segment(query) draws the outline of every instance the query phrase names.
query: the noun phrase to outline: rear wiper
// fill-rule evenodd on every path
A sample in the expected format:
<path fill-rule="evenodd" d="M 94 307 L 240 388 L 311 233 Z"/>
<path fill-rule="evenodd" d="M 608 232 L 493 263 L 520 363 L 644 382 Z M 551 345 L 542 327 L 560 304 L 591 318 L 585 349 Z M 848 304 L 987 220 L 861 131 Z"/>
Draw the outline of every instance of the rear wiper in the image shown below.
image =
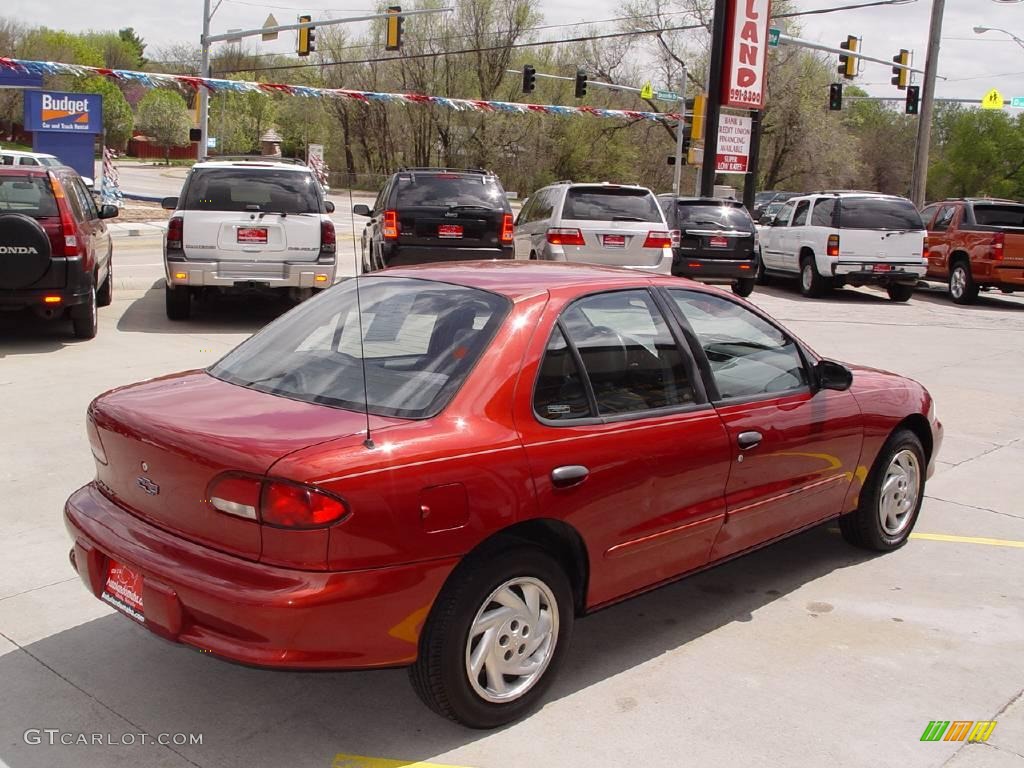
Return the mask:
<path fill-rule="evenodd" d="M 476 204 L 458 204 L 447 207 L 447 211 L 468 210 L 492 210 L 489 207 Z"/>
<path fill-rule="evenodd" d="M 638 222 L 642 222 L 646 220 L 638 217 L 627 216 L 613 216 L 610 221 L 619 221 Z"/>
<path fill-rule="evenodd" d="M 888 238 L 890 236 L 897 234 L 904 234 L 913 230 L 909 229 L 901 229 L 899 230 L 894 230 L 888 231 L 883 235 L 882 239 Z"/>

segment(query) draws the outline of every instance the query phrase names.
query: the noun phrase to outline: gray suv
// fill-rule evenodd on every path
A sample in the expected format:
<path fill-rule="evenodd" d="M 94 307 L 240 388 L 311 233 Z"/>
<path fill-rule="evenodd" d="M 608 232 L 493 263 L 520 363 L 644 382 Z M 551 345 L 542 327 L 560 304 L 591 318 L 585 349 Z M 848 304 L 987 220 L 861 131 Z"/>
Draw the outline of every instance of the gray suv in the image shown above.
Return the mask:
<path fill-rule="evenodd" d="M 514 235 L 515 254 L 517 259 L 576 261 L 646 270 L 670 275 L 673 257 L 672 246 L 678 241 L 678 234 L 669 229 L 657 200 L 649 189 L 634 185 L 560 182 L 540 189 L 529 198 L 519 214 Z"/>

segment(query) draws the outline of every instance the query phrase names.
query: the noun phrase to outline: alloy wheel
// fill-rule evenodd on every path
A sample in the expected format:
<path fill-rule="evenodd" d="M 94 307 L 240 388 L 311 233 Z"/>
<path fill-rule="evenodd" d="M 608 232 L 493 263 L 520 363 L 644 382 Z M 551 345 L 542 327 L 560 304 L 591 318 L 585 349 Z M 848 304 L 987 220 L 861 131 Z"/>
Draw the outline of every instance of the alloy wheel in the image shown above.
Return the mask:
<path fill-rule="evenodd" d="M 914 452 L 904 448 L 894 455 L 884 475 L 879 496 L 878 514 L 883 531 L 889 536 L 898 536 L 909 524 L 916 508 L 921 487 L 921 473 L 919 461 Z"/>
<path fill-rule="evenodd" d="M 950 279 L 950 293 L 955 298 L 961 298 L 964 294 L 966 287 L 966 276 L 963 267 L 958 266 L 953 269 Z"/>
<path fill-rule="evenodd" d="M 801 283 L 805 292 L 810 291 L 812 287 L 814 278 L 813 271 L 814 267 L 812 263 L 806 261 L 801 272 Z"/>
<path fill-rule="evenodd" d="M 481 698 L 493 703 L 506 703 L 522 697 L 540 680 L 554 655 L 559 631 L 559 615 L 557 602 L 552 591 L 544 582 L 532 577 L 517 577 L 507 581 L 495 589 L 483 603 L 471 624 L 466 645 L 465 666 L 472 688 Z"/>

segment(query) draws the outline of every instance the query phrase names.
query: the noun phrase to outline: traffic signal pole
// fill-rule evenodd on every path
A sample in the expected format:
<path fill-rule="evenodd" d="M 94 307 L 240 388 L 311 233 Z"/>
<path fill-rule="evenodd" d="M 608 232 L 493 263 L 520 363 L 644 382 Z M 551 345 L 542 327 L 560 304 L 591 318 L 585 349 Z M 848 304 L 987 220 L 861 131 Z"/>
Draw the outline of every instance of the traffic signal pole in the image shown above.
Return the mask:
<path fill-rule="evenodd" d="M 204 158 L 207 150 L 209 96 L 206 87 L 200 87 L 198 91 L 199 105 L 199 117 L 200 139 L 197 149 L 196 159 L 200 161 Z M 209 48 L 209 37 L 211 13 L 210 6 L 210 0 L 204 0 L 203 17 L 203 30 L 201 38 L 201 53 L 200 76 L 208 79 L 210 75 Z"/>
<path fill-rule="evenodd" d="M 936 75 L 945 0 L 933 0 L 923 90 L 920 105 L 917 140 L 911 187 L 911 200 L 919 208 L 924 205 L 926 191 Z"/>

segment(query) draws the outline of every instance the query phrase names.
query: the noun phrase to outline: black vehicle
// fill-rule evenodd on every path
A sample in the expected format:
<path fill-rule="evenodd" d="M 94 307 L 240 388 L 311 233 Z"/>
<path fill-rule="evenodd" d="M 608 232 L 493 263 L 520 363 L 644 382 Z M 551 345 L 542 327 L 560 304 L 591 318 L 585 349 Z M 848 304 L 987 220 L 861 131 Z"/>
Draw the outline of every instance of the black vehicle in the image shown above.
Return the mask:
<path fill-rule="evenodd" d="M 657 198 L 665 213 L 668 227 L 680 231 L 679 245 L 673 247 L 672 274 L 712 283 L 729 283 L 734 293 L 740 296 L 749 296 L 754 288 L 757 265 L 756 231 L 753 220 L 740 202 L 728 199 L 710 198 L 677 198 L 671 195 L 662 195 Z"/>
<path fill-rule="evenodd" d="M 97 308 L 111 304 L 113 286 L 112 241 L 104 220 L 117 216 L 119 210 L 111 205 L 97 206 L 78 173 L 68 166 L 13 165 L 0 167 L 0 310 L 31 310 L 42 319 L 70 319 L 76 337 L 89 340 L 97 334 Z"/>
<path fill-rule="evenodd" d="M 509 202 L 497 176 L 488 171 L 472 169 L 408 168 L 393 174 L 380 192 L 372 209 L 365 205 L 354 205 L 353 214 L 370 217 L 362 235 L 362 270 L 366 272 L 387 267 L 443 261 L 513 258 L 513 216 Z"/>

